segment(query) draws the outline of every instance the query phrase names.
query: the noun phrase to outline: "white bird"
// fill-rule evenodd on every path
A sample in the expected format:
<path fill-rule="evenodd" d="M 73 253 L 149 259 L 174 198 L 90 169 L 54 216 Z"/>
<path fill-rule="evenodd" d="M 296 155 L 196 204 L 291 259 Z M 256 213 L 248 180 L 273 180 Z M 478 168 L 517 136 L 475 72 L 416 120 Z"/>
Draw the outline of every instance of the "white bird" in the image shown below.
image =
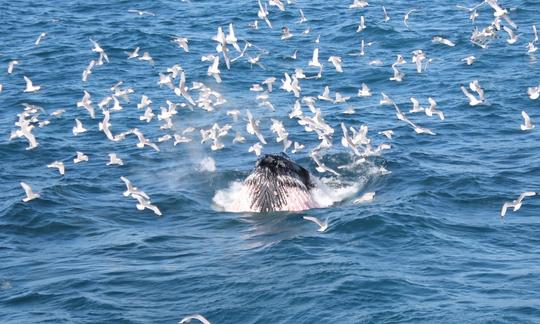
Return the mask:
<path fill-rule="evenodd" d="M 128 9 L 128 12 L 135 13 L 142 17 L 143 16 L 155 16 L 155 14 L 151 12 L 147 11 L 140 10 L 134 9 Z"/>
<path fill-rule="evenodd" d="M 124 52 L 128 55 L 128 59 L 131 59 L 139 57 L 139 55 L 140 47 L 136 47 L 132 52 Z"/>
<path fill-rule="evenodd" d="M 211 324 L 206 318 L 199 314 L 192 314 L 194 315 L 187 316 L 180 320 L 178 324 L 181 324 L 188 323 L 193 319 L 195 319 L 199 321 L 204 324 Z"/>
<path fill-rule="evenodd" d="M 138 59 L 142 61 L 146 61 L 150 63 L 149 64 L 153 66 L 155 64 L 153 59 L 149 53 L 150 52 L 144 52 L 143 55 L 138 58 Z"/>
<path fill-rule="evenodd" d="M 253 145 L 249 147 L 248 152 L 253 152 L 257 155 L 255 156 L 260 156 L 262 148 L 262 146 L 260 142 L 258 142 Z"/>
<path fill-rule="evenodd" d="M 105 52 L 97 42 L 91 39 L 90 40 L 93 45 L 92 51 L 97 53 L 100 54 L 100 59 L 99 57 L 98 65 L 102 65 L 103 63 L 103 59 L 108 62 L 109 62 L 109 60 L 107 55 Z"/>
<path fill-rule="evenodd" d="M 189 44 L 188 46 L 189 41 L 187 38 L 181 37 L 176 37 L 171 41 L 176 44 L 186 52 L 189 52 Z"/>
<path fill-rule="evenodd" d="M 468 56 L 462 59 L 462 61 L 466 62 L 467 65 L 472 65 L 476 59 L 476 57 L 472 55 Z"/>
<path fill-rule="evenodd" d="M 469 93 L 467 89 L 463 86 L 461 86 L 461 89 L 462 91 L 469 100 L 469 105 L 474 106 L 479 105 L 484 103 L 484 100 L 482 99 L 476 98 L 473 94 Z"/>
<path fill-rule="evenodd" d="M 132 196 L 136 195 L 147 199 L 148 200 L 150 200 L 150 197 L 144 192 L 140 190 L 136 187 L 134 187 L 130 180 L 125 177 L 121 176 L 120 179 L 125 183 L 126 187 L 126 191 L 122 192 L 125 197 Z"/>
<path fill-rule="evenodd" d="M 65 173 L 65 167 L 63 162 L 59 161 L 55 161 L 52 163 L 47 165 L 48 168 L 57 168 L 61 176 L 62 174 L 62 177 Z"/>
<path fill-rule="evenodd" d="M 292 151 L 290 152 L 295 153 L 296 153 L 304 149 L 305 147 L 304 145 L 298 142 L 294 142 Z"/>
<path fill-rule="evenodd" d="M 517 200 L 513 200 L 512 202 L 505 202 L 502 207 L 501 212 L 500 214 L 501 218 L 505 216 L 506 213 L 508 208 L 513 208 L 514 212 L 520 209 L 523 201 L 525 197 L 531 197 L 536 195 L 538 193 L 534 192 L 525 192 L 521 193 Z"/>
<path fill-rule="evenodd" d="M 530 99 L 535 100 L 539 98 L 540 96 L 540 84 L 539 86 L 533 87 L 529 87 L 527 90 L 528 95 Z"/>
<path fill-rule="evenodd" d="M 365 193 L 360 197 L 356 199 L 351 203 L 355 204 L 358 204 L 373 200 L 375 195 L 375 192 L 369 192 Z"/>
<path fill-rule="evenodd" d="M 306 18 L 302 9 L 299 9 L 300 13 L 300 18 L 298 22 L 296 23 L 303 23 L 307 21 L 307 18 Z"/>
<path fill-rule="evenodd" d="M 337 176 L 339 176 L 339 173 L 338 173 L 334 170 L 328 167 L 322 162 L 320 160 L 316 153 L 317 152 L 311 151 L 310 156 L 317 165 L 316 170 L 321 173 L 329 172 Z"/>
<path fill-rule="evenodd" d="M 383 5 L 382 8 L 384 15 L 384 22 L 386 22 L 390 20 L 390 17 L 388 16 L 386 8 Z"/>
<path fill-rule="evenodd" d="M 286 40 L 291 38 L 292 36 L 293 38 L 293 34 L 292 34 L 287 26 L 284 26 L 282 29 L 282 33 L 281 40 Z"/>
<path fill-rule="evenodd" d="M 92 119 L 96 118 L 95 117 L 95 113 L 94 109 L 92 105 L 92 101 L 90 99 L 91 96 L 90 93 L 85 90 L 84 89 L 84 94 L 82 99 L 80 100 L 82 101 L 77 102 L 77 107 L 81 107 L 86 109 L 89 113 Z"/>
<path fill-rule="evenodd" d="M 45 37 L 47 34 L 46 32 L 42 32 L 38 37 L 35 42 L 35 46 L 38 46 Z"/>
<path fill-rule="evenodd" d="M 246 127 L 247 132 L 252 135 L 255 135 L 259 140 L 262 144 L 267 144 L 267 143 L 262 134 L 259 127 L 260 123 L 260 120 L 255 119 L 249 109 L 246 112 L 248 119 L 248 121 Z"/>
<path fill-rule="evenodd" d="M 478 80 L 473 80 L 473 81 L 469 83 L 469 85 L 470 89 L 476 92 L 480 97 L 480 99 L 485 100 L 484 91 L 481 87 Z"/>
<path fill-rule="evenodd" d="M 20 63 L 16 60 L 13 60 L 9 62 L 8 65 L 7 73 L 10 74 L 12 74 L 14 67 L 14 66 L 19 64 Z"/>
<path fill-rule="evenodd" d="M 153 211 L 156 215 L 161 216 L 162 214 L 158 207 L 156 205 L 152 205 L 149 199 L 147 199 L 144 197 L 137 194 L 132 194 L 132 197 L 136 199 L 138 202 L 138 204 L 136 204 L 136 208 L 139 210 L 149 209 Z"/>
<path fill-rule="evenodd" d="M 349 7 L 349 8 L 354 9 L 360 9 L 368 6 L 368 2 L 365 0 L 353 0 L 353 2 Z"/>
<path fill-rule="evenodd" d="M 34 86 L 32 80 L 25 76 L 23 76 L 23 77 L 26 82 L 26 87 L 24 91 L 22 92 L 36 92 L 40 90 L 41 88 L 41 86 Z"/>
<path fill-rule="evenodd" d="M 437 103 L 433 98 L 429 97 L 428 100 L 430 104 L 431 105 L 427 108 L 425 110 L 426 115 L 430 117 L 434 114 L 437 114 L 441 120 L 444 120 L 444 113 L 441 111 L 436 109 L 437 107 Z"/>
<path fill-rule="evenodd" d="M 37 193 L 34 193 L 29 185 L 24 182 L 20 182 L 20 184 L 24 190 L 26 194 L 26 197 L 22 199 L 23 202 L 27 202 L 40 197 L 41 196 Z"/>
<path fill-rule="evenodd" d="M 311 66 L 318 67 L 322 69 L 322 66 L 320 62 L 319 61 L 319 57 L 318 59 L 319 53 L 319 48 L 315 48 L 313 51 L 312 58 L 309 62 L 308 65 Z"/>
<path fill-rule="evenodd" d="M 325 86 L 325 87 L 322 94 L 317 97 L 320 100 L 331 101 L 329 102 L 333 101 L 332 97 L 330 95 L 330 91 L 329 86 Z"/>
<path fill-rule="evenodd" d="M 337 72 L 343 72 L 342 66 L 342 62 L 341 57 L 337 56 L 330 56 L 328 60 L 330 62 L 333 64 Z"/>
<path fill-rule="evenodd" d="M 145 111 L 144 115 L 143 115 L 138 118 L 142 121 L 147 121 L 145 122 L 149 123 L 155 115 L 153 112 L 151 107 L 147 107 Z"/>
<path fill-rule="evenodd" d="M 446 45 L 452 47 L 456 46 L 454 45 L 456 44 L 449 40 L 439 36 L 434 36 L 432 39 L 433 43 L 436 43 Z"/>
<path fill-rule="evenodd" d="M 521 113 L 524 120 L 524 124 L 520 125 L 521 130 L 525 131 L 533 129 L 535 126 L 532 122 L 530 118 L 526 112 L 524 111 L 521 112 Z"/>
<path fill-rule="evenodd" d="M 359 26 L 357 28 L 356 32 L 358 33 L 365 29 L 366 28 L 365 24 L 365 20 L 364 16 L 361 16 L 360 19 Z"/>
<path fill-rule="evenodd" d="M 408 11 L 405 15 L 403 19 L 403 21 L 404 25 L 408 28 L 406 29 L 410 29 L 408 23 L 409 17 L 410 19 L 410 14 L 418 10 L 415 9 L 412 9 Z"/>
<path fill-rule="evenodd" d="M 123 165 L 123 161 L 114 153 L 109 153 L 108 155 L 110 159 L 108 163 L 105 165 Z"/>
<path fill-rule="evenodd" d="M 245 137 L 240 134 L 242 133 L 236 132 L 235 136 L 232 142 L 234 143 L 232 144 L 237 143 L 244 143 L 245 141 Z"/>
<path fill-rule="evenodd" d="M 154 143 L 144 137 L 144 134 L 138 129 L 136 128 L 131 131 L 133 133 L 132 134 L 136 135 L 139 141 L 140 142 L 135 145 L 139 148 L 143 148 L 146 145 L 151 147 L 155 150 L 159 152 L 160 150 L 158 146 Z"/>
<path fill-rule="evenodd" d="M 410 110 L 408 111 L 411 113 L 424 112 L 425 109 L 422 107 L 421 107 L 419 102 L 415 97 L 411 97 L 410 100 L 413 104 L 413 108 Z"/>
<path fill-rule="evenodd" d="M 77 119 L 75 119 L 76 126 L 74 126 L 72 131 L 75 136 L 81 133 L 83 133 L 87 131 L 88 130 L 84 128 L 81 121 Z"/>
<path fill-rule="evenodd" d="M 372 94 L 368 86 L 364 83 L 362 83 L 361 88 L 362 89 L 359 89 L 357 96 L 360 97 L 367 97 L 372 95 Z"/>
<path fill-rule="evenodd" d="M 303 216 L 303 219 L 314 222 L 316 224 L 320 227 L 319 228 L 317 231 L 322 232 L 326 231 L 326 230 L 328 227 L 328 219 L 327 219 L 323 222 L 322 222 L 318 219 L 316 217 L 308 216 Z"/>
<path fill-rule="evenodd" d="M 392 130 L 385 130 L 387 131 L 382 131 L 378 133 L 381 134 L 385 136 L 389 139 L 392 139 L 392 137 L 394 133 Z"/>
<path fill-rule="evenodd" d="M 77 151 L 76 154 L 77 154 L 73 161 L 76 164 L 84 161 L 88 161 L 89 159 L 87 155 L 86 155 L 82 152 Z"/>
<path fill-rule="evenodd" d="M 259 9 L 257 14 L 259 18 L 264 20 L 271 29 L 272 27 L 270 20 L 269 22 L 268 15 L 268 11 L 265 4 L 264 8 L 260 0 L 258 0 Z"/>
<path fill-rule="evenodd" d="M 518 38 L 517 34 L 515 34 L 513 30 L 506 26 L 503 26 L 504 31 L 505 31 L 508 33 L 509 37 L 507 40 L 508 44 L 512 45 L 513 44 L 517 42 Z"/>

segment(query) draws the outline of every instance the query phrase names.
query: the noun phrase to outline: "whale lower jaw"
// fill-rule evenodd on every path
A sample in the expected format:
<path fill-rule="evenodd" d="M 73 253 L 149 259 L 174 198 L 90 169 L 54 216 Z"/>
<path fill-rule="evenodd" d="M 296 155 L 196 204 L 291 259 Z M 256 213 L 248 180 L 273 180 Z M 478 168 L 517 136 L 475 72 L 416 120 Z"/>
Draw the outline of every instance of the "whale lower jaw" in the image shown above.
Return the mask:
<path fill-rule="evenodd" d="M 301 211 L 319 207 L 313 197 L 309 188 L 299 179 L 293 176 L 285 175 L 274 175 L 263 172 L 255 172 L 248 177 L 244 182 L 244 188 L 247 198 L 244 207 L 253 212 L 293 211 Z"/>

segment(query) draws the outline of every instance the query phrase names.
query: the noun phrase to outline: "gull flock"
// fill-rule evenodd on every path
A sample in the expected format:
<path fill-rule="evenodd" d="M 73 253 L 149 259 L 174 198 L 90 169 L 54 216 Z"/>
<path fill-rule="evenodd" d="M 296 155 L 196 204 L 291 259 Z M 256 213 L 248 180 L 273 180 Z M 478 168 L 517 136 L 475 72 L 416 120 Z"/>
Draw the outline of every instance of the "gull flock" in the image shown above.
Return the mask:
<path fill-rule="evenodd" d="M 320 142 L 317 146 L 310 149 L 309 154 L 318 172 L 340 176 L 340 170 L 354 168 L 365 162 L 367 157 L 380 155 L 392 145 L 385 142 L 376 146 L 368 135 L 368 125 L 353 126 L 341 123 L 338 130 L 327 123 L 318 104 L 324 101 L 345 106 L 344 114 L 354 113 L 354 107 L 347 103 L 352 97 L 332 90 L 332 85 L 328 84 L 317 94 L 302 94 L 304 85 L 314 80 L 323 80 L 325 72 L 346 73 L 348 65 L 356 64 L 342 56 L 320 57 L 320 48 L 324 46 L 321 35 L 313 36 L 311 58 L 306 66 L 297 66 L 251 85 L 249 91 L 253 92 L 258 106 L 243 110 L 227 109 L 226 114 L 233 122 L 245 120 L 245 128 L 234 128 L 229 124 L 215 123 L 208 128 L 193 128 L 177 129 L 173 118 L 182 110 L 200 110 L 201 114 L 217 112 L 227 101 L 226 97 L 210 85 L 224 82 L 222 76 L 233 72 L 236 64 L 249 64 L 250 68 L 269 69 L 264 59 L 270 52 L 237 35 L 236 27 L 231 23 L 226 26 L 216 26 L 217 32 L 208 42 L 215 44 L 215 51 L 201 56 L 200 61 L 208 64 L 206 80 L 191 80 L 186 70 L 179 63 L 164 69 L 155 81 L 156 87 L 168 87 L 177 100 L 166 100 L 165 105 L 155 109 L 151 95 L 141 94 L 133 114 L 137 114 L 142 126 L 118 132 L 113 127 L 113 119 L 137 92 L 122 81 L 110 86 L 109 95 L 95 100 L 89 91 L 83 90 L 80 100 L 74 103 L 73 136 L 83 138 L 88 129 L 96 124 L 106 140 L 114 142 L 124 141 L 128 137 L 137 138 L 136 148 L 160 151 L 160 146 L 169 141 L 175 146 L 198 141 L 209 146 L 212 151 L 220 150 L 227 146 L 254 140 L 248 151 L 261 155 L 271 133 L 277 143 L 281 143 L 283 151 L 295 154 L 306 149 L 307 145 L 291 139 L 283 121 L 272 117 L 269 123 L 257 116 L 259 110 L 277 111 L 270 98 L 278 91 L 292 97 L 295 102 L 290 112 L 282 117 L 294 120 L 308 133 L 313 133 Z M 522 37 L 508 10 L 496 0 L 485 0 L 471 7 L 456 6 L 468 13 L 468 17 L 474 24 L 482 7 L 490 8 L 494 17 L 489 25 L 482 27 L 474 25 L 468 42 L 479 48 L 488 49 L 492 43 L 503 37 L 508 46 L 515 46 Z M 295 17 L 291 24 L 307 27 L 301 32 L 294 32 L 287 25 L 281 28 L 281 42 L 298 37 L 311 37 L 310 19 L 301 8 L 297 12 L 289 8 L 292 3 L 279 0 L 257 0 L 256 18 L 248 26 L 254 30 L 273 29 L 272 17 L 287 11 Z M 55 118 L 63 118 L 64 108 L 48 113 L 41 106 L 25 103 L 23 111 L 18 114 L 9 140 L 27 140 L 26 150 L 39 150 L 38 129 L 53 123 Z M 386 94 L 381 92 L 380 104 L 394 110 L 397 122 L 407 125 L 418 135 L 437 135 L 436 131 L 422 126 L 411 118 L 417 113 L 445 121 L 444 107 L 439 107 L 435 98 L 410 98 L 412 108 L 405 110 Z M 113 60 L 136 60 L 154 66 L 153 54 L 138 47 L 125 51 L 125 57 L 109 57 L 106 50 L 96 39 L 90 37 L 88 49 L 97 56 L 81 69 L 81 82 L 87 84 L 99 67 Z M 410 58 L 396 52 L 395 60 L 388 68 L 388 81 L 396 87 L 406 78 L 402 66 L 413 64 L 417 73 L 429 73 L 428 68 L 435 58 L 431 57 L 421 48 L 410 53 Z M 333 146 L 333 138 L 341 131 L 341 144 L 353 158 L 352 162 L 334 169 L 324 164 L 323 153 Z M 484 105 L 488 99 L 480 80 L 474 79 L 456 85 L 464 94 L 463 100 L 473 107 Z M 123 196 L 135 198 L 138 210 L 149 209 L 157 215 L 162 214 L 158 207 L 152 204 L 149 195 L 134 186 L 124 175 L 120 180 L 128 187 Z M 86 162 L 91 158 L 82 152 L 76 152 L 62 161 L 52 161 L 44 167 L 58 169 L 59 177 L 76 170 L 75 164 Z M 372 44 L 361 37 L 371 25 L 364 15 L 360 15 L 355 33 L 359 40 L 359 51 L 349 55 L 363 57 Z M 21 91 L 30 95 L 47 88 L 47 84 L 36 84 L 29 75 L 22 75 L 26 85 Z M 532 25 L 532 30 L 534 37 L 528 41 L 523 51 L 524 55 L 533 55 L 537 51 L 538 37 L 536 26 Z M 414 17 L 421 9 L 407 10 L 400 23 L 409 31 L 414 29 Z M 190 41 L 187 37 L 175 36 L 170 40 L 186 55 L 190 55 Z M 25 62 L 14 57 L 7 65 L 7 74 L 13 79 L 18 69 L 24 70 Z M 433 35 L 431 43 L 450 48 L 461 45 L 440 35 Z M 155 140 L 148 138 L 142 131 L 146 124 L 158 125 L 161 136 Z M 349 5 L 350 15 L 356 15 L 369 5 L 368 1 L 355 0 Z M 535 125 L 527 112 L 522 111 L 523 124 L 518 127 L 524 132 L 534 131 Z M 22 201 L 27 202 L 41 197 L 26 182 L 20 182 L 27 196 Z M 505 216 L 507 208 L 519 209 L 524 198 L 533 196 L 529 191 L 525 196 L 504 205 L 500 216 Z M 538 100 L 540 96 L 540 84 L 522 90 L 530 100 Z M 375 95 L 366 83 L 361 82 L 356 96 L 361 99 Z M 115 153 L 108 153 L 107 166 L 122 166 L 126 162 Z M 398 14 L 383 6 L 381 10 L 381 18 L 385 24 Z M 128 12 L 145 19 L 152 19 L 155 13 L 130 8 Z M 34 42 L 35 47 L 41 46 L 53 36 L 42 31 Z M 468 66 L 474 65 L 479 60 L 473 55 L 458 59 Z M 374 192 L 355 199 L 354 204 L 373 200 Z M 320 226 L 320 231 L 326 230 L 329 224 L 311 217 L 305 217 Z M 392 141 L 393 131 L 389 129 L 377 132 L 382 137 Z M 297 49 L 286 59 L 292 62 L 297 59 Z M 384 65 L 383 61 L 375 58 L 368 65 Z M 0 84 L 0 96 L 3 89 L 12 85 Z M 215 170 L 213 161 L 204 164 Z"/>
<path fill-rule="evenodd" d="M 255 141 L 247 150 L 259 156 L 263 151 L 271 133 L 285 152 L 297 153 L 305 150 L 307 145 L 291 139 L 282 119 L 272 118 L 268 124 L 256 115 L 255 109 L 277 110 L 270 98 L 277 91 L 292 97 L 295 102 L 290 112 L 282 117 L 294 120 L 308 133 L 313 133 L 320 142 L 308 152 L 318 172 L 340 176 L 340 170 L 358 167 L 369 157 L 379 155 L 392 147 L 386 142 L 375 146 L 368 135 L 369 125 L 352 126 L 341 122 L 340 129 L 327 123 L 318 104 L 324 101 L 345 106 L 344 114 L 354 113 L 354 107 L 347 103 L 352 97 L 332 90 L 332 85 L 325 85 L 319 94 L 303 94 L 303 84 L 324 78 L 327 72 L 346 73 L 348 65 L 356 64 L 342 56 L 320 57 L 320 48 L 324 46 L 320 35 L 314 36 L 311 58 L 306 66 L 297 66 L 251 85 L 249 91 L 253 92 L 258 106 L 243 111 L 236 109 L 227 110 L 226 114 L 233 122 L 245 120 L 245 128 L 234 128 L 229 124 L 214 124 L 208 128 L 193 128 L 177 129 L 173 118 L 182 110 L 200 110 L 201 114 L 215 112 L 228 102 L 225 96 L 210 85 L 212 81 L 218 84 L 223 82 L 222 75 L 232 73 L 236 64 L 248 63 L 251 68 L 268 69 L 264 59 L 270 52 L 237 35 L 234 24 L 226 26 L 217 26 L 216 35 L 207 41 L 215 44 L 215 52 L 205 54 L 199 59 L 207 64 L 207 80 L 190 80 L 188 73 L 179 63 L 160 71 L 155 83 L 157 87 L 167 87 L 179 102 L 166 100 L 164 105 L 155 110 L 151 95 L 141 94 L 133 114 L 137 114 L 142 126 L 118 132 L 113 127 L 113 118 L 130 100 L 137 91 L 121 81 L 111 86 L 109 95 L 97 101 L 87 89 L 83 91 L 81 99 L 72 105 L 78 117 L 73 119 L 72 135 L 83 138 L 88 129 L 96 124 L 106 140 L 118 142 L 130 137 L 137 138 L 136 148 L 160 151 L 160 146 L 169 141 L 175 146 L 196 141 L 209 145 L 212 151 L 221 150 L 227 145 L 237 145 L 250 139 Z M 471 7 L 456 6 L 468 13 L 468 17 L 474 24 L 482 7 L 490 8 L 494 18 L 489 25 L 482 27 L 474 25 L 468 42 L 479 48 L 488 49 L 492 43 L 503 37 L 508 46 L 515 46 L 521 35 L 508 10 L 496 0 L 485 0 Z M 272 17 L 287 11 L 295 17 L 292 24 L 307 27 L 301 32 L 293 32 L 287 25 L 281 28 L 281 42 L 298 37 L 309 37 L 313 30 L 303 10 L 294 11 L 288 7 L 293 3 L 279 0 L 257 0 L 257 11 L 248 27 L 256 30 L 273 29 Z M 27 140 L 26 150 L 39 150 L 38 129 L 53 123 L 55 118 L 62 118 L 66 110 L 58 109 L 49 113 L 39 106 L 25 103 L 23 111 L 18 114 L 9 140 Z M 436 131 L 422 126 L 410 118 L 417 113 L 445 121 L 444 107 L 439 107 L 435 98 L 410 98 L 411 108 L 406 110 L 381 91 L 380 105 L 394 110 L 397 122 L 408 126 L 418 135 L 436 136 Z M 97 56 L 81 69 L 81 82 L 87 84 L 99 67 L 113 60 L 136 60 L 155 66 L 152 54 L 139 47 L 126 51 L 124 57 L 109 57 L 105 47 L 92 37 L 87 48 Z M 417 73 L 428 73 L 428 67 L 433 61 L 423 49 L 417 49 L 410 54 L 410 59 L 399 53 L 388 69 L 388 81 L 396 87 L 407 77 L 401 67 L 412 63 Z M 323 153 L 333 146 L 333 139 L 340 130 L 342 146 L 354 157 L 352 162 L 334 169 L 324 164 Z M 463 101 L 472 107 L 485 105 L 488 99 L 480 80 L 474 79 L 455 85 L 464 93 Z M 123 176 L 118 179 L 126 185 L 123 195 L 134 199 L 138 210 L 148 209 L 158 216 L 163 214 L 152 202 L 149 195 L 132 184 L 130 180 Z M 77 151 L 62 161 L 52 161 L 43 167 L 57 169 L 60 177 L 76 170 L 76 164 L 87 162 L 91 158 L 83 152 Z M 371 23 L 361 14 L 355 33 L 359 40 L 359 51 L 350 56 L 364 56 L 372 43 L 364 40 L 361 36 Z M 535 196 L 537 192 L 524 192 L 515 200 L 504 203 L 499 216 L 504 217 L 508 208 L 518 211 L 526 198 Z M 36 84 L 30 75 L 22 75 L 26 87 L 20 91 L 31 95 L 46 88 L 47 84 Z M 533 55 L 537 51 L 538 37 L 536 26 L 522 28 L 531 28 L 534 36 L 523 49 L 524 55 Z M 421 9 L 413 8 L 406 12 L 400 22 L 409 31 L 414 29 L 414 17 Z M 187 37 L 175 36 L 170 40 L 186 55 L 190 55 L 190 41 Z M 147 124 L 157 124 L 162 135 L 154 141 L 146 136 L 141 129 Z M 451 48 L 461 45 L 440 35 L 433 35 L 430 41 L 438 46 Z M 24 70 L 25 61 L 14 58 L 7 64 L 7 73 L 11 79 L 18 69 Z M 41 198 L 26 181 L 20 184 L 26 195 L 22 200 L 28 202 Z M 524 132 L 534 131 L 535 125 L 527 112 L 521 111 L 523 122 L 518 128 Z M 370 4 L 364 0 L 355 0 L 349 5 L 350 15 L 356 15 Z M 531 101 L 540 99 L 540 85 L 534 85 L 522 91 Z M 123 166 L 126 162 L 114 152 L 108 154 L 107 166 Z M 361 81 L 356 95 L 359 99 L 374 95 L 369 86 Z M 323 232 L 328 229 L 328 218 L 324 222 L 310 215 L 303 218 L 319 226 L 318 231 Z M 382 5 L 380 18 L 385 24 L 398 14 Z M 353 201 L 354 205 L 374 200 L 375 192 L 367 192 Z M 155 13 L 137 9 L 127 11 L 144 19 L 153 19 Z M 36 48 L 52 38 L 47 32 L 41 32 L 33 43 Z M 211 323 L 201 315 L 197 314 L 182 319 L 179 323 L 186 323 L 194 319 L 204 323 Z M 479 60 L 473 55 L 458 59 L 468 66 L 473 66 Z M 201 164 L 203 170 L 216 170 L 212 158 Z M 378 131 L 381 137 L 392 141 L 393 129 Z M 384 65 L 383 61 L 375 58 L 368 65 Z M 297 49 L 286 60 L 297 60 Z M 0 95 L 4 88 L 12 85 L 0 84 Z M 381 167 L 382 174 L 388 171 Z"/>

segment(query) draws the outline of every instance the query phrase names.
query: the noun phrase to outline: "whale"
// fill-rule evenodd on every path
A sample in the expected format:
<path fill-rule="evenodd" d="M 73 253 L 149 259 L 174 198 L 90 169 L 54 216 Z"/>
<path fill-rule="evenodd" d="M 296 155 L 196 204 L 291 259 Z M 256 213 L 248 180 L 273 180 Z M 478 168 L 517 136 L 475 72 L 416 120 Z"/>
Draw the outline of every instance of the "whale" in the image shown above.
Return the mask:
<path fill-rule="evenodd" d="M 300 211 L 321 207 L 313 197 L 313 190 L 316 186 L 316 179 L 303 167 L 293 161 L 289 156 L 284 153 L 277 154 L 266 154 L 262 156 L 257 160 L 254 168 L 244 181 L 242 188 L 243 194 L 239 195 L 237 200 L 233 205 L 233 210 L 238 211 L 263 212 L 290 211 Z"/>

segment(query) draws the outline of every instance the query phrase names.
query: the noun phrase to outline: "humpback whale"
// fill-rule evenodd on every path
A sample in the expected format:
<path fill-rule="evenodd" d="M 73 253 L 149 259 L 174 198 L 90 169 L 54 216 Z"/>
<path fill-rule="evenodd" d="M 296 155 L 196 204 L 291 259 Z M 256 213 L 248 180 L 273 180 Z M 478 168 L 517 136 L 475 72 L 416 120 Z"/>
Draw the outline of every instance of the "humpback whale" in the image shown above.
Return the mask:
<path fill-rule="evenodd" d="M 315 180 L 307 170 L 294 162 L 284 153 L 278 154 L 265 154 L 257 160 L 255 167 L 248 177 L 244 180 L 243 187 L 244 194 L 235 204 L 235 208 L 239 211 L 270 212 L 277 211 L 299 211 L 320 207 L 313 197 L 311 190 L 315 188 Z"/>

